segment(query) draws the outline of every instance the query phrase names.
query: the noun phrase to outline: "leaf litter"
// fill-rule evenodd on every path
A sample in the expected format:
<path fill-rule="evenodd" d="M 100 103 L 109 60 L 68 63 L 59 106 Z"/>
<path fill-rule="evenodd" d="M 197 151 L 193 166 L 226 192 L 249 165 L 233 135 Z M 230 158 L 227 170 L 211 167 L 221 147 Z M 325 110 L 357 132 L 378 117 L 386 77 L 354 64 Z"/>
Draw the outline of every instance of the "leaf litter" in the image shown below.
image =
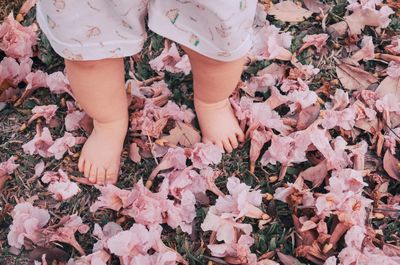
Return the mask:
<path fill-rule="evenodd" d="M 35 57 L 46 52 L 46 41 L 35 23 L 32 9 L 35 1 L 26 1 L 16 18 L 11 13 L 0 25 L 0 76 L 1 140 L 0 187 L 2 194 L 1 219 L 2 248 L 8 253 L 30 253 L 29 258 L 37 264 L 108 264 L 113 261 L 122 264 L 277 264 L 311 263 L 316 264 L 400 264 L 399 249 L 398 219 L 400 210 L 399 184 L 400 100 L 398 91 L 400 84 L 400 52 L 399 29 L 392 25 L 398 18 L 397 6 L 391 2 L 373 1 L 340 1 L 338 5 L 310 0 L 303 3 L 289 1 L 277 2 L 260 1 L 254 26 L 254 45 L 248 57 L 242 81 L 230 100 L 248 141 L 230 156 L 213 145 L 199 143 L 201 139 L 192 106 L 182 99 L 192 97 L 189 61 L 176 44 L 151 35 L 143 52 L 127 61 L 127 93 L 130 100 L 131 124 L 127 151 L 123 153 L 122 177 L 118 186 L 90 186 L 75 170 L 80 148 L 91 129 L 91 121 L 75 101 L 62 67 L 48 69 L 48 65 L 58 65 L 59 57 L 49 58 L 56 63 L 42 62 Z"/>

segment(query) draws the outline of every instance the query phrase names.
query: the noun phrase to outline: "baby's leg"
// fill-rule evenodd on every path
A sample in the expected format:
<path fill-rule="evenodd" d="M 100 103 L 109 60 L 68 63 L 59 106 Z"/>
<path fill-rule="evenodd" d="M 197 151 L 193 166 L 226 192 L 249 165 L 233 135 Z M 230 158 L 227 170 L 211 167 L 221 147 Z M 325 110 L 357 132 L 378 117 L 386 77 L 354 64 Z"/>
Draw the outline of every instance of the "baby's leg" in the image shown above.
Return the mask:
<path fill-rule="evenodd" d="M 204 56 L 186 47 L 182 47 L 188 55 L 191 63 L 194 83 L 194 100 L 197 117 L 199 121 L 204 143 L 210 142 L 222 147 L 229 153 L 238 146 L 238 141 L 244 141 L 244 135 L 233 112 L 231 105 L 228 98 L 236 87 L 240 78 L 243 68 L 244 59 L 243 58 L 230 62 L 224 62 L 215 60 Z"/>
<path fill-rule="evenodd" d="M 120 157 L 128 124 L 128 113 L 126 93 L 124 87 L 124 67 L 122 58 L 116 59 L 108 59 L 93 61 L 65 61 L 67 73 L 73 92 L 77 100 L 89 116 L 93 117 L 94 123 L 94 128 L 90 136 L 84 145 L 81 154 L 78 165 L 81 172 L 93 183 L 101 184 L 110 183 L 115 183 L 118 176 L 120 161 Z"/>

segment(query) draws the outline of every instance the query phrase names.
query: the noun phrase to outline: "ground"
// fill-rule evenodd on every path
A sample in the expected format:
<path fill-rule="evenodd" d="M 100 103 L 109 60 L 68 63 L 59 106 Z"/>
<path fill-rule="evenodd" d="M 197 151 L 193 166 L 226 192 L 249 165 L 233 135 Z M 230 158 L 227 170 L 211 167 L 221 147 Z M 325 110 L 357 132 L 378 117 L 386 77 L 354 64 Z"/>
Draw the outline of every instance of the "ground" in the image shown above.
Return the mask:
<path fill-rule="evenodd" d="M 89 212 L 89 207 L 96 199 L 99 193 L 95 188 L 81 185 L 83 191 L 66 202 L 58 202 L 50 197 L 46 188 L 40 181 L 32 179 L 35 165 L 40 161 L 40 157 L 25 155 L 20 145 L 32 139 L 35 134 L 35 125 L 25 126 L 31 114 L 31 110 L 35 105 L 56 104 L 63 107 L 56 113 L 60 125 L 66 113 L 65 102 L 69 96 L 49 94 L 47 90 L 38 90 L 20 106 L 15 107 L 11 106 L 1 111 L 0 120 L 0 163 L 13 155 L 18 157 L 19 168 L 15 172 L 13 178 L 7 182 L 0 195 L 1 206 L 0 219 L 0 264 L 30 264 L 26 252 L 16 256 L 9 252 L 7 241 L 8 228 L 13 223 L 8 211 L 22 199 L 36 198 L 36 204 L 47 208 L 54 217 L 78 213 L 85 223 L 96 223 L 103 225 L 111 220 L 117 220 L 121 217 L 112 211 L 99 211 L 94 214 Z M 291 211 L 287 204 L 274 200 L 263 206 L 274 219 L 271 223 L 254 235 L 256 242 L 252 248 L 253 252 L 259 255 L 279 249 L 286 254 L 294 255 L 293 237 L 295 232 L 291 218 Z M 251 143 L 247 142 L 231 154 L 224 155 L 222 163 L 217 166 L 223 172 L 216 185 L 224 188 L 228 176 L 237 176 L 248 185 L 260 187 L 262 191 L 273 194 L 275 189 L 283 184 L 282 180 L 275 182 L 273 176 L 279 175 L 279 166 L 262 167 L 258 162 L 254 173 L 249 172 L 249 147 Z M 199 226 L 205 216 L 207 207 L 198 207 L 197 212 L 195 231 L 191 237 L 179 230 L 164 229 L 163 240 L 167 245 L 175 249 L 193 264 L 206 264 L 210 259 L 206 246 L 209 234 L 202 232 Z M 129 188 L 140 178 L 146 178 L 155 166 L 154 159 L 145 159 L 140 165 L 131 161 L 127 152 L 129 137 L 122 158 L 122 173 L 117 187 Z M 136 57 L 136 75 L 138 79 L 145 80 L 157 74 L 148 66 L 148 61 L 160 53 L 164 46 L 164 39 L 150 31 L 143 53 Z M 165 80 L 173 93 L 173 100 L 193 107 L 192 101 L 191 75 L 171 74 L 166 73 Z M 281 26 L 282 30 L 291 32 L 294 38 L 291 50 L 297 50 L 301 44 L 301 40 L 305 35 L 321 32 L 319 17 L 292 26 L 275 20 L 276 25 Z M 317 56 L 304 53 L 298 58 L 318 66 L 321 71 L 310 87 L 314 89 L 319 88 L 323 79 L 329 80 L 336 79 L 334 71 L 334 62 L 329 57 L 322 60 Z M 39 45 L 41 62 L 35 59 L 35 66 L 49 73 L 63 68 L 63 60 L 53 52 L 46 41 L 42 40 Z M 71 175 L 81 176 L 77 169 L 80 147 L 74 147 L 74 155 L 66 155 L 62 160 L 46 159 L 47 170 L 53 170 L 61 167 Z M 394 219 L 389 217 L 382 220 L 374 220 L 374 227 L 383 227 L 383 237 L 386 242 L 399 243 L 400 223 Z M 12 11 L 16 13 L 23 0 L 0 2 L 0 21 Z M 265 60 L 250 65 L 242 75 L 244 81 L 268 64 Z M 345 3 L 338 0 L 332 11 L 331 19 L 340 20 L 344 13 Z M 78 239 L 85 250 L 90 251 L 95 239 L 89 234 L 79 235 Z M 289 167 L 285 178 L 285 182 L 293 182 L 294 177 L 305 165 L 300 164 L 293 167 Z M 62 125 L 52 129 L 53 137 L 62 137 L 64 129 Z M 388 28 L 398 33 L 400 22 L 397 17 Z M 398 183 L 391 186 L 389 191 L 395 194 L 400 187 Z M 68 246 L 64 246 L 67 252 L 77 256 L 76 251 Z M 334 46 L 343 44 L 330 41 L 327 48 L 332 50 Z M 32 21 L 34 12 L 31 10 L 25 23 Z M 124 227 L 130 227 L 131 221 L 120 220 Z M 216 197 L 210 193 L 209 197 L 214 201 Z M 309 263 L 304 259 L 300 259 L 304 264 Z M 368 67 L 375 68 L 372 62 Z M 118 264 L 117 259 L 111 264 Z"/>

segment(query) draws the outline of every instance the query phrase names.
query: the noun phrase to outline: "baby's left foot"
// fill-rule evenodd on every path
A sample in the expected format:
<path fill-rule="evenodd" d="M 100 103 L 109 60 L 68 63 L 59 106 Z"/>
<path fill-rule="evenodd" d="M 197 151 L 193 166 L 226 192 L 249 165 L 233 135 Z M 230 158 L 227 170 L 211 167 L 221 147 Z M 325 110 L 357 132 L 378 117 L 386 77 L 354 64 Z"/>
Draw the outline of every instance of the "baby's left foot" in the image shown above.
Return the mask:
<path fill-rule="evenodd" d="M 208 103 L 195 98 L 194 101 L 196 112 L 202 134 L 202 141 L 205 143 L 212 143 L 224 148 L 226 152 L 230 153 L 234 149 L 238 147 L 238 142 L 244 142 L 244 135 L 233 112 L 231 105 L 228 99 L 213 103 Z"/>

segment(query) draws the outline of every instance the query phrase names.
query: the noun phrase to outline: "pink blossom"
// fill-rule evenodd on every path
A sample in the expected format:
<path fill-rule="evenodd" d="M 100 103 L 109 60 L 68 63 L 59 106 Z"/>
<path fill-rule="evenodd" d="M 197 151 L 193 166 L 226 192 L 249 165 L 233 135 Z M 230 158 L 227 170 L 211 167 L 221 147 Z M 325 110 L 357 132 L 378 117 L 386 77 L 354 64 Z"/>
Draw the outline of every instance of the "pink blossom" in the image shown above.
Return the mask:
<path fill-rule="evenodd" d="M 240 182 L 239 178 L 233 177 L 229 177 L 227 184 L 227 188 L 229 192 L 229 195 L 221 196 L 216 200 L 215 208 L 218 212 L 223 213 L 229 213 L 234 214 L 235 218 L 239 218 L 245 216 L 256 218 L 261 218 L 262 211 L 256 207 L 260 207 L 262 199 L 261 191 L 251 191 L 251 188 L 245 184 Z M 260 216 L 254 216 L 254 214 L 258 214 Z"/>
<path fill-rule="evenodd" d="M 28 202 L 27 202 L 17 204 L 11 213 L 11 215 L 13 218 L 13 222 L 10 227 L 10 231 L 7 237 L 9 245 L 15 247 L 19 249 L 24 245 L 24 239 L 27 238 L 33 242 L 33 243 L 37 243 L 42 237 L 40 230 L 42 228 L 46 225 L 50 218 L 48 211 L 34 206 Z"/>
<path fill-rule="evenodd" d="M 271 163 L 271 164 L 275 164 L 278 162 L 284 165 L 288 165 L 291 163 L 299 163 L 307 160 L 305 156 L 306 155 L 306 151 L 310 143 L 309 136 L 304 132 L 300 132 L 289 136 L 282 136 L 272 135 L 271 145 L 265 153 L 261 159 L 261 164 L 264 165 Z"/>
<path fill-rule="evenodd" d="M 395 35 L 392 39 L 391 44 L 387 45 L 385 48 L 385 50 L 389 51 L 391 53 L 396 55 L 400 54 L 400 37 L 396 36 Z"/>
<path fill-rule="evenodd" d="M 168 201 L 168 205 L 166 222 L 170 227 L 175 228 L 180 227 L 182 231 L 191 234 L 192 232 L 192 223 L 196 215 L 196 211 L 195 206 L 196 200 L 192 192 L 187 190 L 182 193 L 181 200 L 179 204 L 170 200 Z"/>
<path fill-rule="evenodd" d="M 287 100 L 293 103 L 289 105 L 291 112 L 293 112 L 298 109 L 304 109 L 316 103 L 318 98 L 316 93 L 313 91 L 308 90 L 306 91 L 294 91 L 288 94 L 287 96 Z"/>
<path fill-rule="evenodd" d="M 375 49 L 371 36 L 364 36 L 361 43 L 362 48 L 355 53 L 353 55 L 351 58 L 353 60 L 359 62 L 357 61 L 363 60 L 365 61 L 370 60 L 375 58 L 374 48 Z"/>
<path fill-rule="evenodd" d="M 376 108 L 379 112 L 383 113 L 384 120 L 385 120 L 388 126 L 391 126 L 391 122 L 390 115 L 391 112 L 400 112 L 400 103 L 397 98 L 397 97 L 392 94 L 387 94 L 382 98 L 377 100 L 376 103 Z"/>
<path fill-rule="evenodd" d="M 69 179 L 68 175 L 61 169 L 60 168 L 57 172 L 53 171 L 46 171 L 43 175 L 41 179 L 42 182 L 47 184 L 59 181 L 68 181 Z"/>
<path fill-rule="evenodd" d="M 60 201 L 64 201 L 72 197 L 81 191 L 77 184 L 68 180 L 69 181 L 58 181 L 51 183 L 48 187 L 48 191 L 52 193 L 53 193 L 53 198 Z"/>
<path fill-rule="evenodd" d="M 166 251 L 168 252 L 160 253 L 155 253 L 151 255 L 142 255 L 140 254 L 133 257 L 130 264 L 133 265 L 144 265 L 142 264 L 151 265 L 173 265 L 177 264 L 177 255 L 176 253 L 171 251 Z"/>
<path fill-rule="evenodd" d="M 274 198 L 281 201 L 288 203 L 288 202 L 287 198 L 292 194 L 296 192 L 299 192 L 303 190 L 304 182 L 304 181 L 301 177 L 297 177 L 296 181 L 293 183 L 287 183 L 287 187 L 280 187 L 275 190 Z"/>
<path fill-rule="evenodd" d="M 36 70 L 38 71 L 28 73 L 25 77 L 25 81 L 27 84 L 25 90 L 33 90 L 37 88 L 46 87 L 47 87 L 47 81 L 46 83 L 47 74 L 40 70 Z"/>
<path fill-rule="evenodd" d="M 350 163 L 350 159 L 342 147 L 341 149 L 339 144 L 334 150 L 332 147 L 329 140 L 326 135 L 326 130 L 316 129 L 312 129 L 309 133 L 309 138 L 315 147 L 320 151 L 327 161 L 328 170 L 334 168 L 338 169 L 339 168 L 344 168 Z"/>
<path fill-rule="evenodd" d="M 323 113 L 324 117 L 321 124 L 326 129 L 331 129 L 337 126 L 342 128 L 345 130 L 352 130 L 355 124 L 356 114 L 354 108 L 350 107 L 340 111 L 330 110 L 325 110 Z"/>
<path fill-rule="evenodd" d="M 312 46 L 316 47 L 317 52 L 319 53 L 326 44 L 326 42 L 330 35 L 322 33 L 324 34 L 322 34 L 306 35 L 303 39 L 303 44 L 299 51 L 299 53 L 308 47 Z"/>
<path fill-rule="evenodd" d="M 146 225 L 159 224 L 164 223 L 164 218 L 163 213 L 168 210 L 168 199 L 167 199 L 169 187 L 168 179 L 164 179 L 159 189 L 159 192 L 155 193 L 152 192 L 143 185 L 143 181 L 141 178 L 140 181 L 136 183 L 132 191 L 132 195 L 130 198 L 130 202 L 129 206 L 125 208 L 122 212 L 124 214 L 130 216 L 135 219 L 135 222 L 141 224 Z"/>
<path fill-rule="evenodd" d="M 71 95 L 73 98 L 72 91 L 71 93 L 69 82 L 67 78 L 62 72 L 58 71 L 51 74 L 47 76 L 46 81 L 47 85 L 52 93 L 59 94 L 63 93 L 67 93 Z"/>
<path fill-rule="evenodd" d="M 121 257 L 124 264 L 132 264 L 132 260 L 139 255 L 147 255 L 149 250 L 152 249 L 159 251 L 160 239 L 162 228 L 159 226 L 151 226 L 148 230 L 144 225 L 135 223 L 129 230 L 124 231 L 120 232 L 108 239 L 107 245 L 111 253 Z"/>
<path fill-rule="evenodd" d="M 29 119 L 28 124 L 37 119 L 40 117 L 44 117 L 46 121 L 46 124 L 49 124 L 51 120 L 54 116 L 58 108 L 56 105 L 46 105 L 42 106 L 35 106 L 32 110 L 33 116 Z"/>
<path fill-rule="evenodd" d="M 37 133 L 33 139 L 27 143 L 25 143 L 22 147 L 25 153 L 28 154 L 32 155 L 34 154 L 38 154 L 43 157 L 50 157 L 54 154 L 48 151 L 51 145 L 52 146 L 54 142 L 51 136 L 49 129 L 46 127 L 44 128 L 43 128 L 42 132 L 37 132 Z"/>
<path fill-rule="evenodd" d="M 217 240 L 222 241 L 226 243 L 231 243 L 236 242 L 237 235 L 235 229 L 242 230 L 244 234 L 248 235 L 252 232 L 252 228 L 250 224 L 240 223 L 236 222 L 232 214 L 223 214 L 225 213 L 220 214 L 218 210 L 213 206 L 211 206 L 208 211 L 206 217 L 201 225 L 202 231 L 212 231 L 216 232 L 216 236 Z"/>
<path fill-rule="evenodd" d="M 96 223 L 94 224 L 93 235 L 97 237 L 99 239 L 93 246 L 93 252 L 101 251 L 105 249 L 108 249 L 107 243 L 108 239 L 117 234 L 123 231 L 123 230 L 119 224 L 112 222 L 108 222 L 103 228 L 103 229 Z"/>
<path fill-rule="evenodd" d="M 340 264 L 346 265 L 357 264 L 355 265 L 368 264 L 382 264 L 395 265 L 400 263 L 400 258 L 396 256 L 388 256 L 380 249 L 371 244 L 367 243 L 365 246 L 363 243 L 365 236 L 365 229 L 360 226 L 352 226 L 348 231 L 345 236 L 346 247 L 339 253 L 338 257 L 340 261 Z"/>
<path fill-rule="evenodd" d="M 175 170 L 166 175 L 170 183 L 169 188 L 171 195 L 179 199 L 181 198 L 184 191 L 191 191 L 196 197 L 196 194 L 204 194 L 208 188 L 207 182 L 205 177 L 197 172 L 198 171 L 193 170 L 193 167 L 188 167 L 182 170 Z"/>
<path fill-rule="evenodd" d="M 82 256 L 74 260 L 70 259 L 67 264 L 68 265 L 107 265 L 107 263 L 111 256 L 106 251 L 100 250 L 101 251 L 96 251 L 91 254 L 86 256 Z"/>
<path fill-rule="evenodd" d="M 325 103 L 325 107 L 328 109 L 335 110 L 342 110 L 346 108 L 349 104 L 350 102 L 348 93 L 341 89 L 338 89 L 334 92 L 336 93 L 332 96 L 331 97 L 332 102 L 329 102 Z"/>
<path fill-rule="evenodd" d="M 291 44 L 292 36 L 288 32 L 281 33 L 279 29 L 272 25 L 267 24 L 267 25 L 255 30 L 253 47 L 249 53 L 254 56 L 258 59 L 265 59 L 272 60 L 270 59 L 290 60 L 292 55 L 288 50 Z"/>
<path fill-rule="evenodd" d="M 191 154 L 190 158 L 192 162 L 194 167 L 197 168 L 201 169 L 208 166 L 212 164 L 216 165 L 220 163 L 222 159 L 222 156 L 223 150 L 217 146 L 212 144 L 210 144 L 196 143 L 194 147 Z"/>
<path fill-rule="evenodd" d="M 16 157 L 12 156 L 7 161 L 3 162 L 0 163 L 0 178 L 7 175 L 11 174 L 15 171 L 14 170 L 20 165 L 15 163 L 16 159 Z"/>
<path fill-rule="evenodd" d="M 0 63 L 0 80 L 2 83 L 5 79 L 6 80 L 14 86 L 17 86 L 20 82 L 24 80 L 31 71 L 31 69 L 33 62 L 30 58 L 23 58 L 19 60 L 19 64 L 14 58 L 9 57 L 5 57 Z"/>
<path fill-rule="evenodd" d="M 389 64 L 387 70 L 386 68 L 387 75 L 393 78 L 397 78 L 400 77 L 400 63 L 395 61 L 391 61 Z"/>
<path fill-rule="evenodd" d="M 52 193 L 53 198 L 60 201 L 67 200 L 81 191 L 77 184 L 73 182 L 71 182 L 67 174 L 61 169 L 59 169 L 58 172 L 50 171 L 45 172 L 41 179 L 43 183 L 49 183 L 48 191 Z"/>
<path fill-rule="evenodd" d="M 240 258 L 238 259 L 246 261 L 246 264 L 257 264 L 257 258 L 255 254 L 251 253 L 250 246 L 254 244 L 254 240 L 251 236 L 245 235 L 241 235 L 238 241 L 236 242 L 220 244 L 211 244 L 207 245 L 211 252 L 212 256 L 219 257 L 229 257 Z"/>
<path fill-rule="evenodd" d="M 178 73 L 182 72 L 186 75 L 190 73 L 191 67 L 187 54 L 181 57 L 175 43 L 172 43 L 170 48 L 166 47 L 159 56 L 148 62 L 153 70 L 160 71 L 165 70 L 172 73 Z"/>
<path fill-rule="evenodd" d="M 287 133 L 289 129 L 288 126 L 284 125 L 282 120 L 279 114 L 271 109 L 270 106 L 264 103 L 254 103 L 250 105 L 251 117 L 251 122 L 249 123 L 258 123 L 266 127 L 267 128 L 274 129 L 282 133 Z"/>
<path fill-rule="evenodd" d="M 65 132 L 64 136 L 55 140 L 52 146 L 49 147 L 47 151 L 52 154 L 54 155 L 55 159 L 61 159 L 66 151 L 67 151 L 76 144 L 77 144 L 76 138 L 70 133 L 69 132 Z"/>
<path fill-rule="evenodd" d="M 96 212 L 99 208 L 106 208 L 111 209 L 115 211 L 118 211 L 124 207 L 127 207 L 129 204 L 129 199 L 131 195 L 131 192 L 127 190 L 122 190 L 115 186 L 110 184 L 111 185 L 101 186 L 97 186 L 95 187 L 101 191 L 101 195 L 98 197 L 96 202 L 90 207 L 90 211 L 92 212 Z"/>
<path fill-rule="evenodd" d="M 283 79 L 281 87 L 282 92 L 287 92 L 292 91 L 290 92 L 297 91 L 308 91 L 309 89 L 308 85 L 302 80 L 299 77 L 297 80 L 287 79 Z"/>
<path fill-rule="evenodd" d="M 32 57 L 33 55 L 32 47 L 37 44 L 37 38 L 36 33 L 33 26 L 24 27 L 18 22 L 14 18 L 12 12 L 3 22 L 0 26 L 0 49 L 4 51 L 6 55 L 15 58 L 19 58 Z"/>

